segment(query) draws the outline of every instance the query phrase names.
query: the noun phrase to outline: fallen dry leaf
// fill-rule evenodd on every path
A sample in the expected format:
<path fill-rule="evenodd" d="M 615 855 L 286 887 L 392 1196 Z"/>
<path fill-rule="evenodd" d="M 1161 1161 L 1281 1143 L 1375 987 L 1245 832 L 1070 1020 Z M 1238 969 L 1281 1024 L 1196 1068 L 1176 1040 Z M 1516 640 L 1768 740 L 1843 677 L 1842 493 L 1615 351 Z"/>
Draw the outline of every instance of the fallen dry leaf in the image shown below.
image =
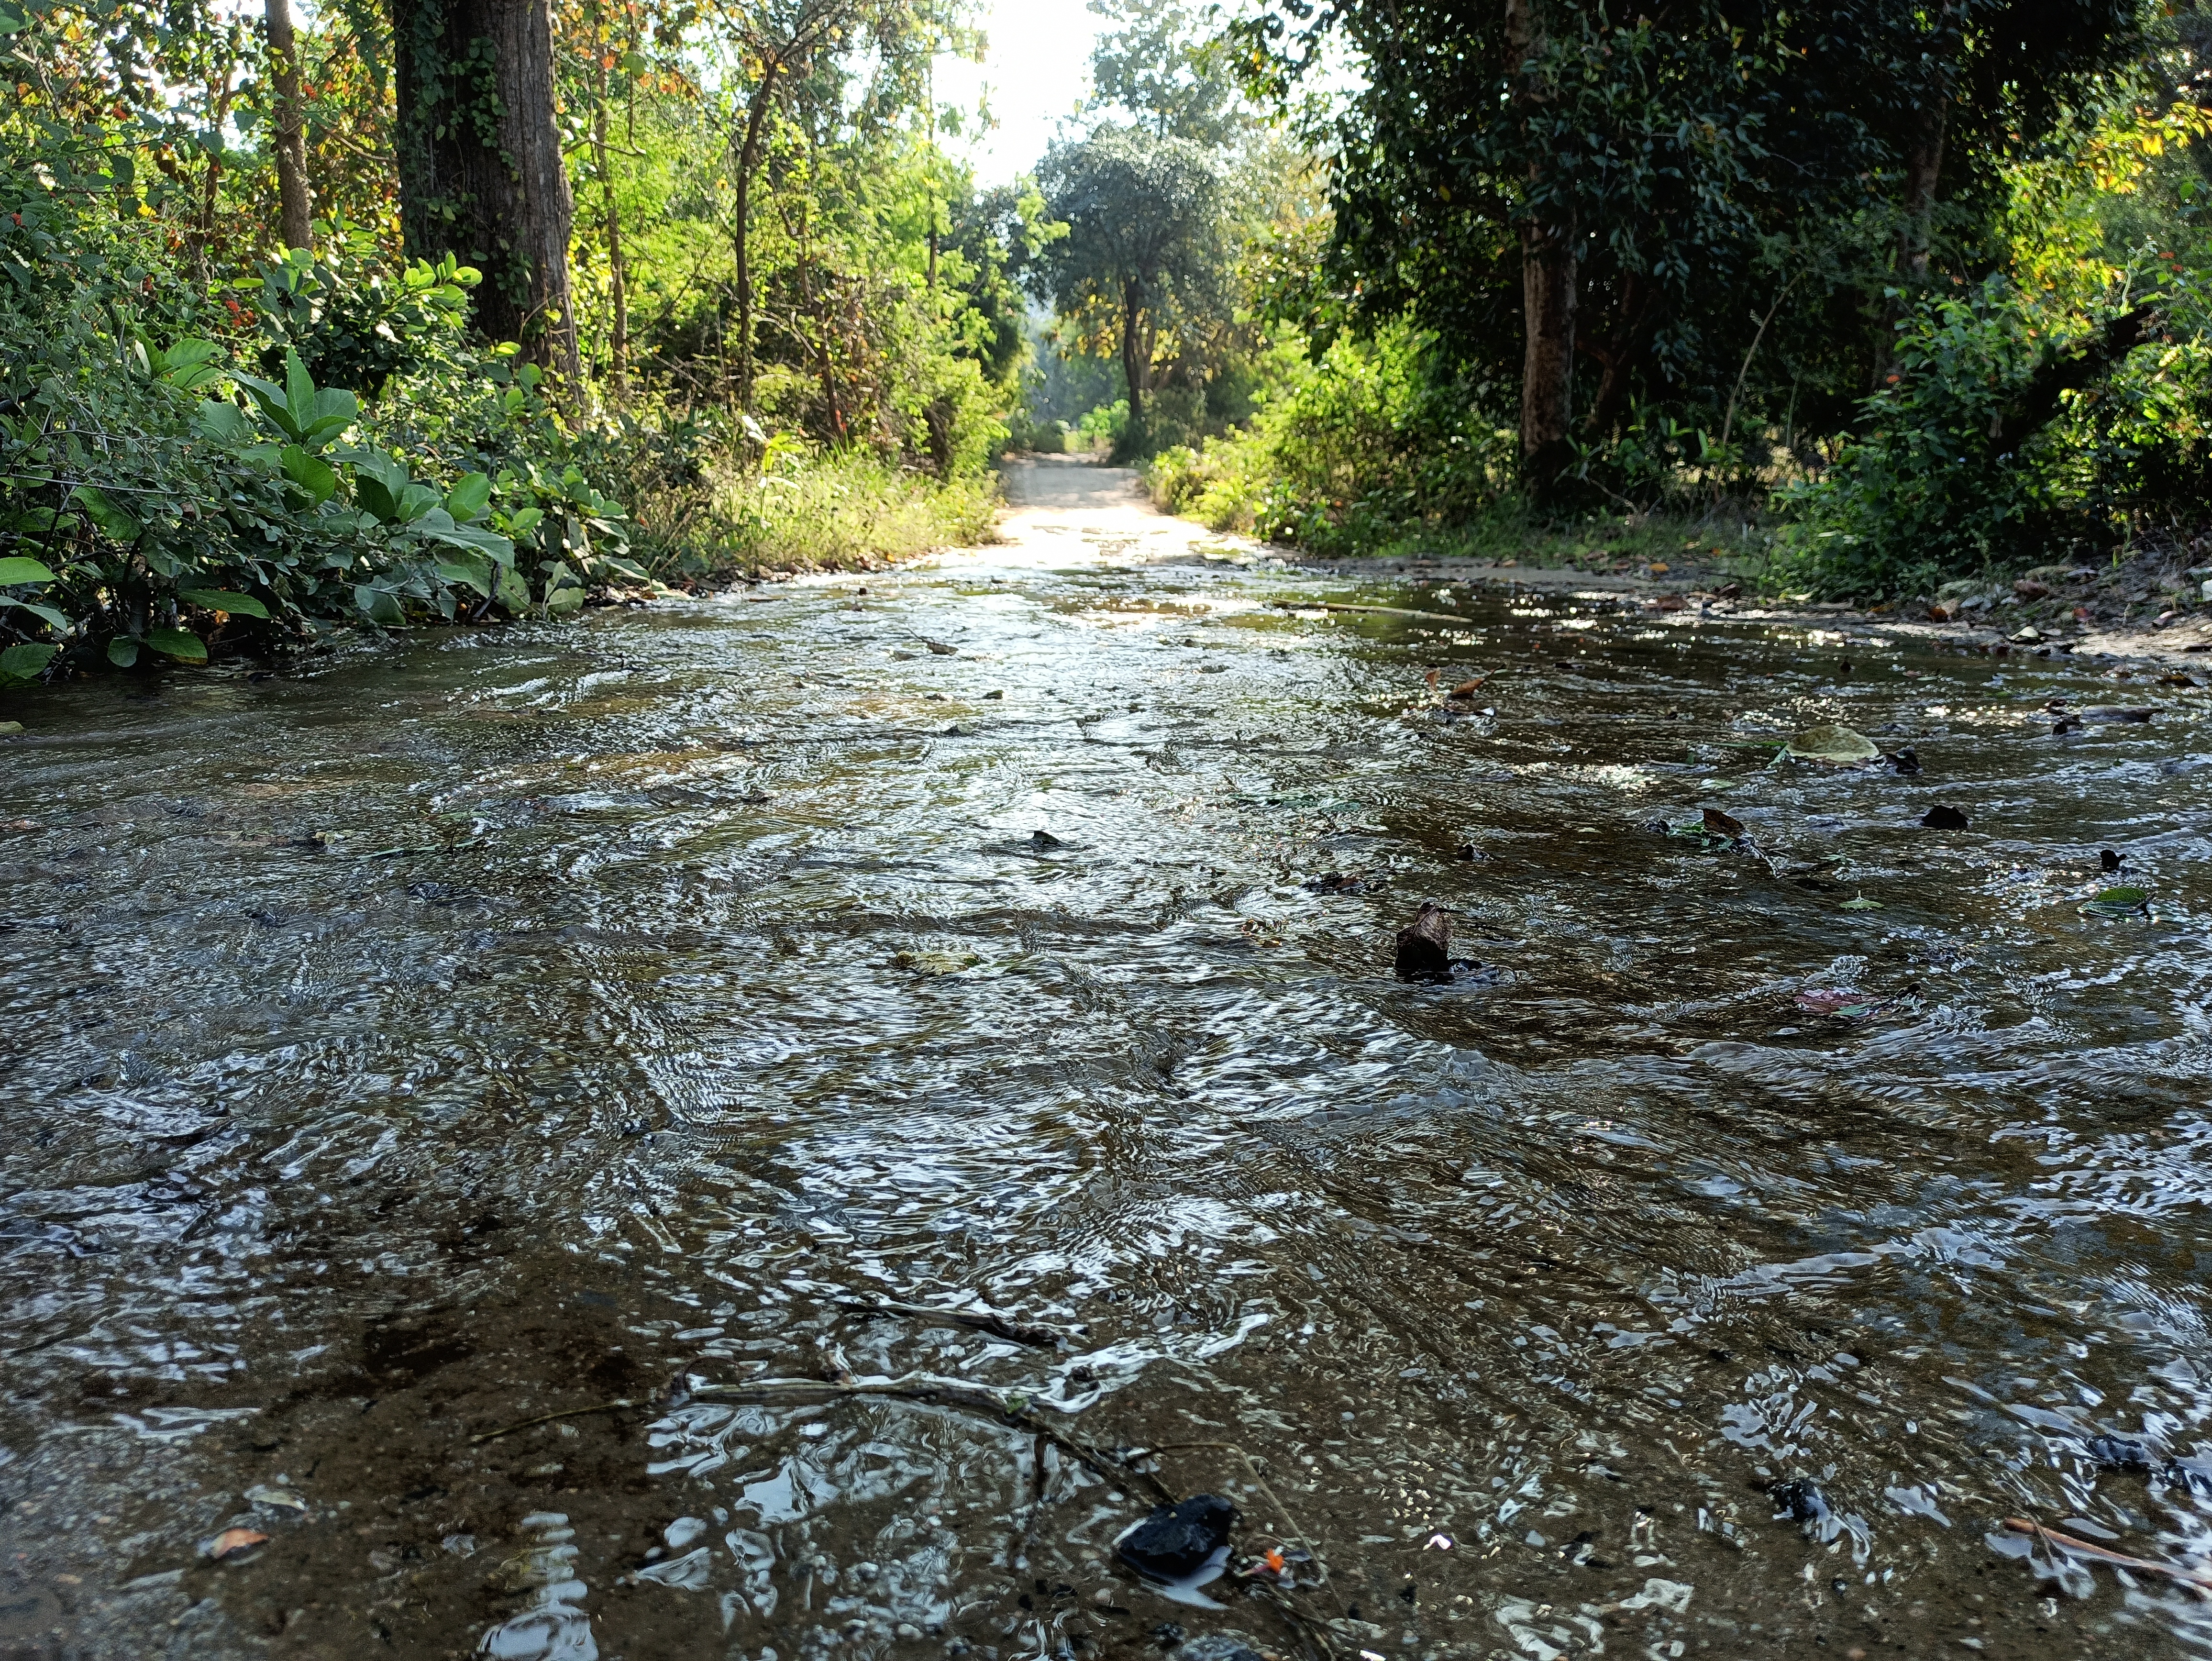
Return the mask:
<path fill-rule="evenodd" d="M 228 1555 L 266 1542 L 270 1536 L 248 1528 L 234 1527 L 223 1531 L 214 1539 L 210 1555 L 218 1561 Z"/>

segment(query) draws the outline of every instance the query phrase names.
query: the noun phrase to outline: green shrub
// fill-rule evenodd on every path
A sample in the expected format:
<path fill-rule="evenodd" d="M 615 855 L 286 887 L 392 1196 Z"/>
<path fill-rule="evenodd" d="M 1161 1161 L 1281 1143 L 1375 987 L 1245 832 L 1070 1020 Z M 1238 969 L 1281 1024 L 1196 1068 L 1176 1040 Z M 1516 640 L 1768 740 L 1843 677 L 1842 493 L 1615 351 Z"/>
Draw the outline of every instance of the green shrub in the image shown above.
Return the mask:
<path fill-rule="evenodd" d="M 1939 301 L 1914 312 L 1900 329 L 1893 379 L 1864 405 L 1861 433 L 1821 478 L 1783 492 L 1787 513 L 1775 569 L 1778 580 L 1826 593 L 1877 596 L 1931 591 L 1943 581 L 2106 551 L 2156 520 L 2201 516 L 2212 473 L 2206 416 L 2212 411 L 2212 346 L 2199 293 L 2180 282 L 2165 288 L 2160 337 L 2127 352 L 2106 379 L 2061 395 L 2055 417 L 2014 445 L 2000 436 L 2054 364 L 2085 350 L 2106 319 L 2056 313 L 1994 277 L 1970 295 Z"/>
<path fill-rule="evenodd" d="M 1279 367 L 1279 389 L 1260 406 L 1249 429 L 1162 453 L 1146 471 L 1155 498 L 1162 506 L 1202 520 L 1216 529 L 1242 531 L 1328 555 L 1365 553 L 1449 532 L 1490 511 L 1512 487 L 1514 437 L 1486 415 L 1490 388 L 1470 385 L 1439 368 L 1431 336 L 1401 323 L 1365 339 L 1339 338 L 1315 363 L 1292 362 Z"/>

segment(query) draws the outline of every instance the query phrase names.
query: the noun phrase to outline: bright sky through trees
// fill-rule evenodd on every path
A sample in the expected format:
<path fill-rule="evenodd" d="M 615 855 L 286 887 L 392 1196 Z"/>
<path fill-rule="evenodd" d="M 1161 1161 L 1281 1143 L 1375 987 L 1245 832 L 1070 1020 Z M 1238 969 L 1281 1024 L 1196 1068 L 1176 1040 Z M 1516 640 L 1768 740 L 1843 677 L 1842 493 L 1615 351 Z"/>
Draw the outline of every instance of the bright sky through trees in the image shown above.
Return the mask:
<path fill-rule="evenodd" d="M 972 110 L 986 93 L 998 125 L 979 140 L 969 137 L 968 151 L 985 186 L 1006 182 L 1036 166 L 1064 118 L 1072 114 L 1091 89 L 1090 53 L 1102 22 L 1081 0 L 990 0 L 984 20 L 989 43 L 987 62 L 979 66 L 946 58 L 938 64 L 939 101 Z"/>

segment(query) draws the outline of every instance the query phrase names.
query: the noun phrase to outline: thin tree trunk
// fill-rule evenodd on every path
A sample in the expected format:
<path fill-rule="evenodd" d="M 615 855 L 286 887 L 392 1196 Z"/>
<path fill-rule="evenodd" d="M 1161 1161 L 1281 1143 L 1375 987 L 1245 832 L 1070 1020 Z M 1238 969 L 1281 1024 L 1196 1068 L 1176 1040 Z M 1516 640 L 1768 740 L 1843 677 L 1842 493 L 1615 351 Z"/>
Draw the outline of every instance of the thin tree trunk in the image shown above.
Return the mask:
<path fill-rule="evenodd" d="M 738 308 L 738 391 L 741 409 L 751 410 L 753 374 L 752 334 L 753 299 L 749 262 L 749 221 L 750 183 L 757 165 L 766 124 L 781 66 L 778 59 L 768 58 L 764 62 L 761 82 L 752 98 L 737 168 L 734 241 Z"/>
<path fill-rule="evenodd" d="M 1929 282 L 1934 216 L 1938 200 L 1948 130 L 1948 115 L 1963 21 L 1961 7 L 1954 0 L 1936 13 L 1936 37 L 1928 55 L 1936 65 L 1932 85 L 1923 88 L 1906 143 L 1904 161 L 1902 219 L 1897 235 L 1897 264 L 1903 289 L 1920 289 Z M 1896 326 L 1908 302 L 1899 295 L 1886 301 L 1875 347 L 1873 384 L 1878 389 L 1892 378 Z"/>
<path fill-rule="evenodd" d="M 602 42 L 593 126 L 595 156 L 603 191 L 610 277 L 610 298 L 611 312 L 610 381 L 617 403 L 623 401 L 626 394 L 628 347 L 626 272 L 618 210 L 610 163 L 607 133 L 609 79 Z"/>
<path fill-rule="evenodd" d="M 561 376 L 573 392 L 581 380 L 567 257 L 574 211 L 556 120 L 550 0 L 392 0 L 397 47 L 398 150 L 404 239 L 410 255 L 431 260 L 449 252 L 483 273 L 474 301 L 477 326 L 488 338 L 519 341 L 530 360 Z"/>
<path fill-rule="evenodd" d="M 1571 428 L 1578 275 L 1574 217 L 1542 204 L 1546 171 L 1540 160 L 1529 168 L 1530 214 L 1520 228 L 1523 265 L 1524 352 L 1521 429 L 1522 478 L 1533 500 L 1545 505 L 1558 496 L 1559 480 L 1573 457 Z M 1518 82 L 1513 97 L 1534 118 L 1541 101 L 1525 80 L 1526 68 L 1542 46 L 1529 0 L 1504 0 L 1510 68 Z"/>
<path fill-rule="evenodd" d="M 1124 284 L 1121 355 L 1130 408 L 1129 432 L 1139 435 L 1143 429 L 1143 402 L 1147 354 L 1139 355 L 1141 343 L 1139 322 L 1141 296 L 1139 284 L 1133 280 Z"/>
<path fill-rule="evenodd" d="M 279 194 L 281 240 L 287 249 L 312 250 L 312 203 L 307 179 L 304 136 L 304 118 L 295 33 L 288 0 L 264 0 L 264 15 L 275 95 L 273 107 L 273 147 Z"/>

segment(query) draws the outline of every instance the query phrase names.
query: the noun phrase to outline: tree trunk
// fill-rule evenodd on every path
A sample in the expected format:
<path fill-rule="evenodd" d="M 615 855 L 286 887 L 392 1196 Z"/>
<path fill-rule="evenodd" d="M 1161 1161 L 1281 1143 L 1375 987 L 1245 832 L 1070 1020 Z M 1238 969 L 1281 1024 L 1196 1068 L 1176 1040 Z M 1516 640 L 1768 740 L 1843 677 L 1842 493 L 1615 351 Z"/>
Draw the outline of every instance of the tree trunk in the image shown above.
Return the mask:
<path fill-rule="evenodd" d="M 1567 227 L 1527 224 L 1522 232 L 1525 345 L 1521 421 L 1522 465 L 1528 487 L 1538 502 L 1548 502 L 1557 495 L 1559 481 L 1575 454 L 1570 435 L 1578 273 L 1571 222 Z"/>
<path fill-rule="evenodd" d="M 550 0 L 393 0 L 398 117 L 397 144 L 404 242 L 410 256 L 431 260 L 450 252 L 483 275 L 474 301 L 477 328 L 489 339 L 519 341 L 530 360 L 562 377 L 572 390 L 580 379 L 568 260 L 574 208 L 556 121 Z"/>
<path fill-rule="evenodd" d="M 761 82 L 752 98 L 736 172 L 733 237 L 738 320 L 738 391 L 741 408 L 750 411 L 752 403 L 753 362 L 752 350 L 753 299 L 749 264 L 749 222 L 750 183 L 757 166 L 766 125 L 781 65 L 777 59 L 766 59 Z"/>
<path fill-rule="evenodd" d="M 1598 361 L 1602 372 L 1594 400 L 1582 423 L 1587 435 L 1601 438 L 1613 433 L 1627 404 L 1632 374 L 1649 344 L 1656 311 L 1654 287 L 1633 271 L 1624 274 L 1612 326 L 1595 344 L 1582 348 Z"/>
<path fill-rule="evenodd" d="M 1964 15 L 1956 0 L 1936 13 L 1936 36 L 1926 55 L 1936 65 L 1931 85 L 1923 88 L 1906 138 L 1904 159 L 1903 219 L 1898 232 L 1897 262 L 1902 289 L 1920 289 L 1929 282 L 1934 212 L 1937 204 L 1947 137 L 1948 110 Z M 1875 356 L 1874 386 L 1878 389 L 1892 378 L 1896 326 L 1908 302 L 1899 295 L 1885 301 Z"/>
<path fill-rule="evenodd" d="M 287 249 L 312 250 L 312 204 L 307 174 L 303 112 L 295 33 L 288 0 L 264 0 L 264 15 L 275 95 L 272 113 L 273 146 L 279 192 L 281 240 Z"/>
<path fill-rule="evenodd" d="M 1523 265 L 1524 354 L 1521 423 L 1523 485 L 1538 505 L 1547 505 L 1559 496 L 1560 478 L 1574 458 L 1571 431 L 1578 275 L 1574 216 L 1543 201 L 1546 167 L 1540 159 L 1529 167 L 1530 212 L 1520 228 Z M 1525 69 L 1543 46 L 1529 0 L 1506 0 L 1506 28 L 1510 70 L 1517 80 L 1513 99 L 1534 118 L 1540 111 L 1542 100 L 1526 80 Z"/>
<path fill-rule="evenodd" d="M 1139 320 L 1142 304 L 1139 285 L 1133 280 L 1124 284 L 1121 356 L 1129 404 L 1129 432 L 1141 433 L 1143 426 L 1143 399 L 1149 353 L 1140 355 L 1141 338 Z"/>

